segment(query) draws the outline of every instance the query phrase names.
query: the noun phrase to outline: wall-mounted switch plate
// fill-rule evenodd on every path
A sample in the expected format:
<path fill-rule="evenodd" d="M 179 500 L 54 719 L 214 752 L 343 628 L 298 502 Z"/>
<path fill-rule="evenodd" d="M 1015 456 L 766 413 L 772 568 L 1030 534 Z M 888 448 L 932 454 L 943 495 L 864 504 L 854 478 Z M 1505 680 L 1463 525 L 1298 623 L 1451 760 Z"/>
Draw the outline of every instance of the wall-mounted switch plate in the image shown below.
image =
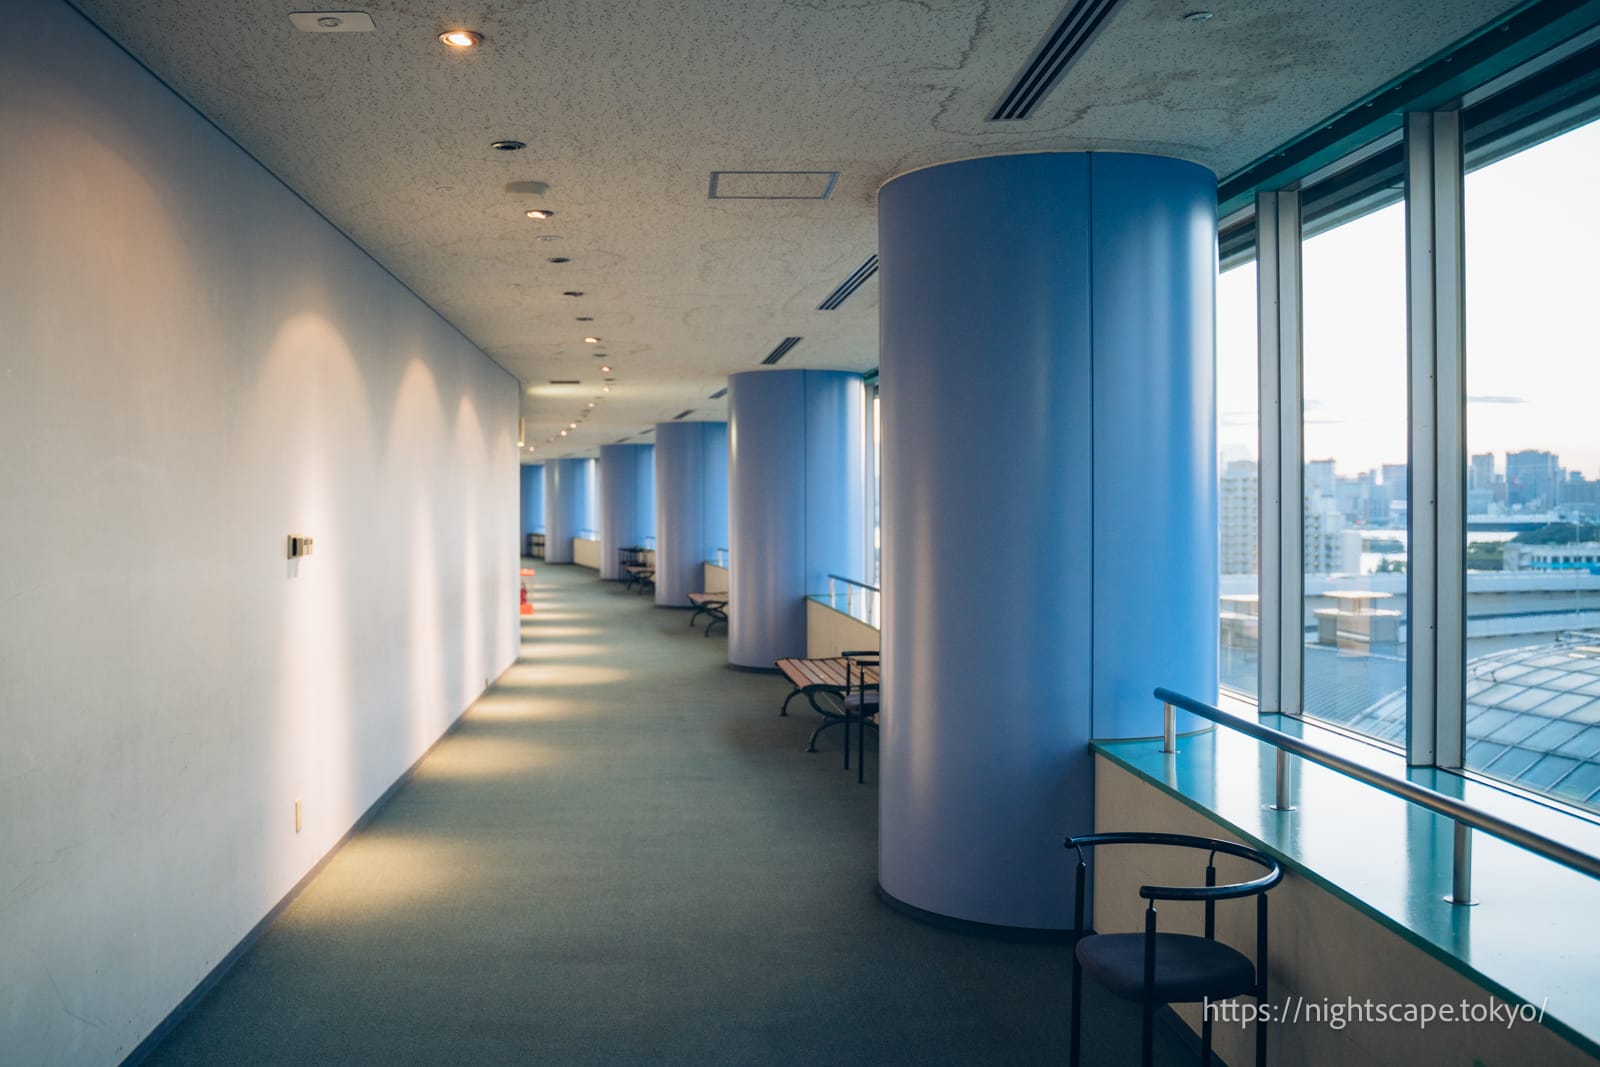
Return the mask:
<path fill-rule="evenodd" d="M 295 559 L 312 554 L 313 548 L 313 539 L 302 535 L 289 535 L 287 549 L 288 559 Z"/>

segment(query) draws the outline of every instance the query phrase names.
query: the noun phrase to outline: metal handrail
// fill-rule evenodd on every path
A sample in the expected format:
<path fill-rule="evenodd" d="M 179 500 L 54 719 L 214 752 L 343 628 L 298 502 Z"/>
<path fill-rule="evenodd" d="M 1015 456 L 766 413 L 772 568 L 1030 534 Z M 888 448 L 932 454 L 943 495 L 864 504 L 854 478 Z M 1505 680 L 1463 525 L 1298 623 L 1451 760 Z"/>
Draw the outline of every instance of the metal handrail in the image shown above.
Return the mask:
<path fill-rule="evenodd" d="M 836 598 L 835 581 L 846 583 L 846 613 L 853 616 L 855 611 L 854 600 L 854 588 L 861 588 L 869 594 L 864 598 L 864 608 L 868 617 L 865 621 L 870 625 L 875 614 L 874 607 L 875 602 L 873 598 L 882 595 L 879 588 L 857 580 L 833 574 L 828 574 L 828 601 L 830 606 L 836 609 Z"/>
<path fill-rule="evenodd" d="M 1303 739 L 1222 710 L 1166 688 L 1156 688 L 1153 695 L 1164 703 L 1163 752 L 1176 752 L 1175 709 L 1181 709 L 1277 748 L 1277 777 L 1274 810 L 1291 811 L 1287 784 L 1287 757 L 1290 753 L 1454 820 L 1451 904 L 1471 905 L 1471 830 L 1477 829 L 1587 875 L 1600 878 L 1600 858 L 1437 791 L 1373 769 L 1361 763 L 1314 746 Z"/>

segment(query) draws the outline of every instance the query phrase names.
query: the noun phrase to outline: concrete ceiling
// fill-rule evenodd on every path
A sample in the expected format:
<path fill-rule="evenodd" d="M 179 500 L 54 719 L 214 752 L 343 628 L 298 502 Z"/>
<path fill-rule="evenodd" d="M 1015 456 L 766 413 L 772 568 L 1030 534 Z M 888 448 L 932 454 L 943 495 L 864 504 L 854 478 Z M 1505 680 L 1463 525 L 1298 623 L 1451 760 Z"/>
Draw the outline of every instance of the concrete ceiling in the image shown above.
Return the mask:
<path fill-rule="evenodd" d="M 876 188 L 897 173 L 946 160 L 1009 152 L 1097 148 L 1173 154 L 1230 173 L 1514 6 L 1505 0 L 1275 0 L 1217 0 L 1209 22 L 1184 19 L 1202 0 L 1129 0 L 1028 121 L 989 124 L 985 118 L 1062 9 L 1059 0 L 382 0 L 359 5 L 376 23 L 375 33 L 300 33 L 287 18 L 292 10 L 355 10 L 299 0 L 73 0 L 86 14 L 522 381 L 530 462 L 591 451 L 691 408 L 693 419 L 722 418 L 724 402 L 708 399 L 731 372 L 755 368 L 784 336 L 804 337 L 782 366 L 866 370 L 877 365 L 877 281 L 870 281 L 834 313 L 815 307 L 876 249 Z M 712 200 L 706 195 L 712 170 L 839 171 L 828 200 Z M 436 35 L 454 27 L 479 31 L 485 43 L 471 54 L 448 51 Z M 491 150 L 500 138 L 527 142 L 519 153 Z M 557 212 L 543 223 L 523 217 L 532 206 Z M 618 382 L 603 394 L 602 362 Z"/>

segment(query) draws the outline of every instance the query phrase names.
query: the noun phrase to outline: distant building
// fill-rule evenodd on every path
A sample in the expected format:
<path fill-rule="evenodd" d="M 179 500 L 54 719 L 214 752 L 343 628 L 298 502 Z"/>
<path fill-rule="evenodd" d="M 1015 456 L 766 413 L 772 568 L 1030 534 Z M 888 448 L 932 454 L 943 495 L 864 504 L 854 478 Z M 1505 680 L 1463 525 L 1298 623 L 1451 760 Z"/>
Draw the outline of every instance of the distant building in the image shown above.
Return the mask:
<path fill-rule="evenodd" d="M 1220 574 L 1254 574 L 1258 573 L 1259 515 L 1258 509 L 1259 475 L 1257 462 L 1248 460 L 1230 461 L 1220 478 L 1219 514 L 1220 518 Z"/>
<path fill-rule="evenodd" d="M 1334 500 L 1320 496 L 1314 497 L 1307 495 L 1304 505 L 1304 554 L 1303 569 L 1305 574 L 1326 574 L 1339 572 L 1343 561 L 1342 554 L 1341 534 L 1345 527 L 1344 517 Z"/>
<path fill-rule="evenodd" d="M 1334 467 L 1334 460 L 1330 459 L 1307 461 L 1305 470 L 1304 491 L 1308 496 L 1316 493 L 1331 499 L 1335 498 L 1336 477 Z"/>
<path fill-rule="evenodd" d="M 1492 493 L 1495 482 L 1495 472 L 1494 453 L 1473 454 L 1470 458 L 1468 473 L 1468 490 L 1486 491 Z"/>
<path fill-rule="evenodd" d="M 1513 508 L 1520 507 L 1526 510 L 1543 510 L 1555 507 L 1558 503 L 1558 485 L 1560 478 L 1559 457 L 1550 452 L 1538 449 L 1506 453 L 1507 504 Z"/>
<path fill-rule="evenodd" d="M 1381 467 L 1383 487 L 1391 509 L 1408 503 L 1408 474 L 1409 468 L 1407 464 L 1385 464 Z"/>
<path fill-rule="evenodd" d="M 1527 571 L 1578 570 L 1600 575 L 1600 543 L 1588 542 L 1548 545 L 1523 544 L 1514 541 L 1506 544 L 1503 555 L 1503 570 L 1510 572 Z"/>

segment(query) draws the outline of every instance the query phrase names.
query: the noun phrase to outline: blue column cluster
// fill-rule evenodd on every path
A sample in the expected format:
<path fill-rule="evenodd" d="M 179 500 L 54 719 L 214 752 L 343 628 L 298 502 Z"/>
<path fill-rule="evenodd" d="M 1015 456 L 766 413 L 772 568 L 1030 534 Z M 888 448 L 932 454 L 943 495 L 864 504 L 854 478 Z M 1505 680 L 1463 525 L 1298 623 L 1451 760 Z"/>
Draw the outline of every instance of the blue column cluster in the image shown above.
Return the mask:
<path fill-rule="evenodd" d="M 865 578 L 865 388 L 860 374 L 831 371 L 747 371 L 729 377 L 730 593 L 729 661 L 737 666 L 771 669 L 776 659 L 804 654 L 806 647 L 804 596 L 825 591 L 829 573 Z"/>
<path fill-rule="evenodd" d="M 653 445 L 601 445 L 598 466 L 598 479 L 600 506 L 600 578 L 614 580 L 621 578 L 619 550 L 624 547 L 646 547 L 646 540 L 655 538 L 655 466 Z"/>
<path fill-rule="evenodd" d="M 718 548 L 728 548 L 728 428 L 725 422 L 671 422 L 657 423 L 655 436 L 656 502 L 656 604 L 663 606 L 683 607 L 688 593 L 703 591 L 703 562 L 714 558 Z"/>
<path fill-rule="evenodd" d="M 571 541 L 579 532 L 593 529 L 594 460 L 590 459 L 561 459 L 545 463 L 546 560 L 551 563 L 571 563 L 573 558 Z"/>
<path fill-rule="evenodd" d="M 1093 826 L 1091 738 L 1160 734 L 1160 709 L 1149 694 L 1157 683 L 1202 694 L 1216 689 L 1217 557 L 1213 309 L 1216 247 L 1214 175 L 1194 164 L 1151 156 L 1075 153 L 991 157 L 924 169 L 892 180 L 880 192 L 884 653 L 879 879 L 889 896 L 927 912 L 973 922 L 1031 929 L 1071 926 L 1073 873 L 1059 838 Z"/>
<path fill-rule="evenodd" d="M 529 533 L 543 532 L 545 523 L 544 469 L 542 464 L 525 465 L 520 468 L 521 504 L 521 547 L 525 552 Z"/>

